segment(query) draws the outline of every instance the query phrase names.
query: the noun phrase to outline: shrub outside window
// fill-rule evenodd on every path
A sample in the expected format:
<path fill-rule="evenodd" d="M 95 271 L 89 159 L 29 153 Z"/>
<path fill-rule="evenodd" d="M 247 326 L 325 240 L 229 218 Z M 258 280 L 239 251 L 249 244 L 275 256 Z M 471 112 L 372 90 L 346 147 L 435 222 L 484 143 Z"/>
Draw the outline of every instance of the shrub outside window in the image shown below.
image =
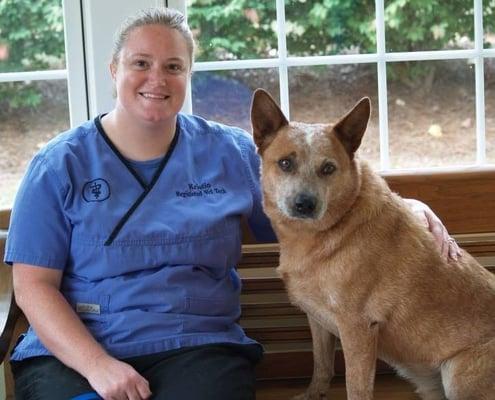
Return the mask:
<path fill-rule="evenodd" d="M 41 0 L 34 2 L 23 0 L 2 0 L 0 4 L 0 142 L 0 208 L 8 208 L 12 205 L 17 188 L 31 158 L 48 140 L 69 127 L 69 115 L 64 43 L 63 13 L 61 0 Z"/>

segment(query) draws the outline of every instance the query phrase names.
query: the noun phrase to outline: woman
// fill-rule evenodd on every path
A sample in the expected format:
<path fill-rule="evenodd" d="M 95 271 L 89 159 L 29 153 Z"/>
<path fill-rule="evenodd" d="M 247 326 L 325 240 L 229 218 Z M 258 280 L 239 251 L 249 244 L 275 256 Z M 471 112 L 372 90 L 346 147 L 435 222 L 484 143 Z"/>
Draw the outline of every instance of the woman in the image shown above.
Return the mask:
<path fill-rule="evenodd" d="M 254 399 L 253 367 L 262 355 L 261 347 L 246 336 L 238 325 L 240 280 L 234 268 L 240 257 L 239 219 L 246 217 L 259 240 L 274 240 L 273 232 L 262 210 L 258 171 L 259 161 L 250 136 L 241 130 L 180 114 L 192 68 L 194 46 L 192 35 L 180 13 L 166 9 L 152 9 L 140 13 L 125 22 L 116 39 L 110 69 L 116 90 L 116 105 L 112 111 L 58 136 L 34 158 L 18 193 L 12 216 L 5 260 L 13 266 L 16 299 L 32 326 L 13 351 L 12 360 L 17 399 L 38 399 L 98 398 L 92 391 L 106 399 Z M 422 217 L 431 219 L 430 230 L 435 231 L 444 252 L 449 250 L 444 227 L 424 204 L 410 201 Z"/>

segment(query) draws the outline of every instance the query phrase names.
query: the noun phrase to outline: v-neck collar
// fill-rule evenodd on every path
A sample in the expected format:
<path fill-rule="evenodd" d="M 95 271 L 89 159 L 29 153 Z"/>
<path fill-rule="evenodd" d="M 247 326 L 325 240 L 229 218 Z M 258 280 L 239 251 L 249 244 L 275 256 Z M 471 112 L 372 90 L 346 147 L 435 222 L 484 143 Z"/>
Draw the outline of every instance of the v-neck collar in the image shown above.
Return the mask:
<path fill-rule="evenodd" d="M 110 139 L 106 133 L 101 122 L 101 120 L 105 114 L 101 114 L 94 119 L 95 126 L 110 148 L 139 183 L 143 189 L 143 191 L 126 213 L 119 221 L 106 241 L 105 246 L 111 245 L 113 241 L 132 214 L 142 202 L 155 185 L 161 175 L 177 144 L 180 133 L 179 115 L 177 118 L 175 134 L 166 153 L 157 168 L 150 182 L 146 183 L 133 167 L 127 158 L 125 158 Z"/>

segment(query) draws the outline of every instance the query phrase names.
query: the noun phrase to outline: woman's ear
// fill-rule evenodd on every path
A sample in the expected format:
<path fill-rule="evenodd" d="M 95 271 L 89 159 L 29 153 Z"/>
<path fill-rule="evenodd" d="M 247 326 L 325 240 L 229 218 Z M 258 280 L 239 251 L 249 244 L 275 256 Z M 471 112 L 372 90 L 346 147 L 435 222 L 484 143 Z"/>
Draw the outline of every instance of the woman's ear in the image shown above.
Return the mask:
<path fill-rule="evenodd" d="M 111 76 L 113 81 L 115 81 L 117 66 L 116 68 L 115 62 L 112 61 L 109 65 L 109 68 Z"/>

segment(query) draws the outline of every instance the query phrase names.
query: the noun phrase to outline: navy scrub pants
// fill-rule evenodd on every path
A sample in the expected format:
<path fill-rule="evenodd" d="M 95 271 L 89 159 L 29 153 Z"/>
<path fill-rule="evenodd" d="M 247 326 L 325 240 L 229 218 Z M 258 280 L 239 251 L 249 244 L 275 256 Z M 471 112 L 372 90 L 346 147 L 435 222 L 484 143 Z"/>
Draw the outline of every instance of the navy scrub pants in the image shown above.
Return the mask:
<path fill-rule="evenodd" d="M 160 400 L 255 400 L 255 385 L 254 366 L 262 358 L 262 352 L 258 345 L 243 345 L 215 344 L 174 350 L 162 353 L 124 359 L 149 381 L 153 399 Z M 11 363 L 15 381 L 16 400 L 67 400 L 71 399 L 82 400 L 99 399 L 85 378 L 52 357 L 42 356 Z"/>

